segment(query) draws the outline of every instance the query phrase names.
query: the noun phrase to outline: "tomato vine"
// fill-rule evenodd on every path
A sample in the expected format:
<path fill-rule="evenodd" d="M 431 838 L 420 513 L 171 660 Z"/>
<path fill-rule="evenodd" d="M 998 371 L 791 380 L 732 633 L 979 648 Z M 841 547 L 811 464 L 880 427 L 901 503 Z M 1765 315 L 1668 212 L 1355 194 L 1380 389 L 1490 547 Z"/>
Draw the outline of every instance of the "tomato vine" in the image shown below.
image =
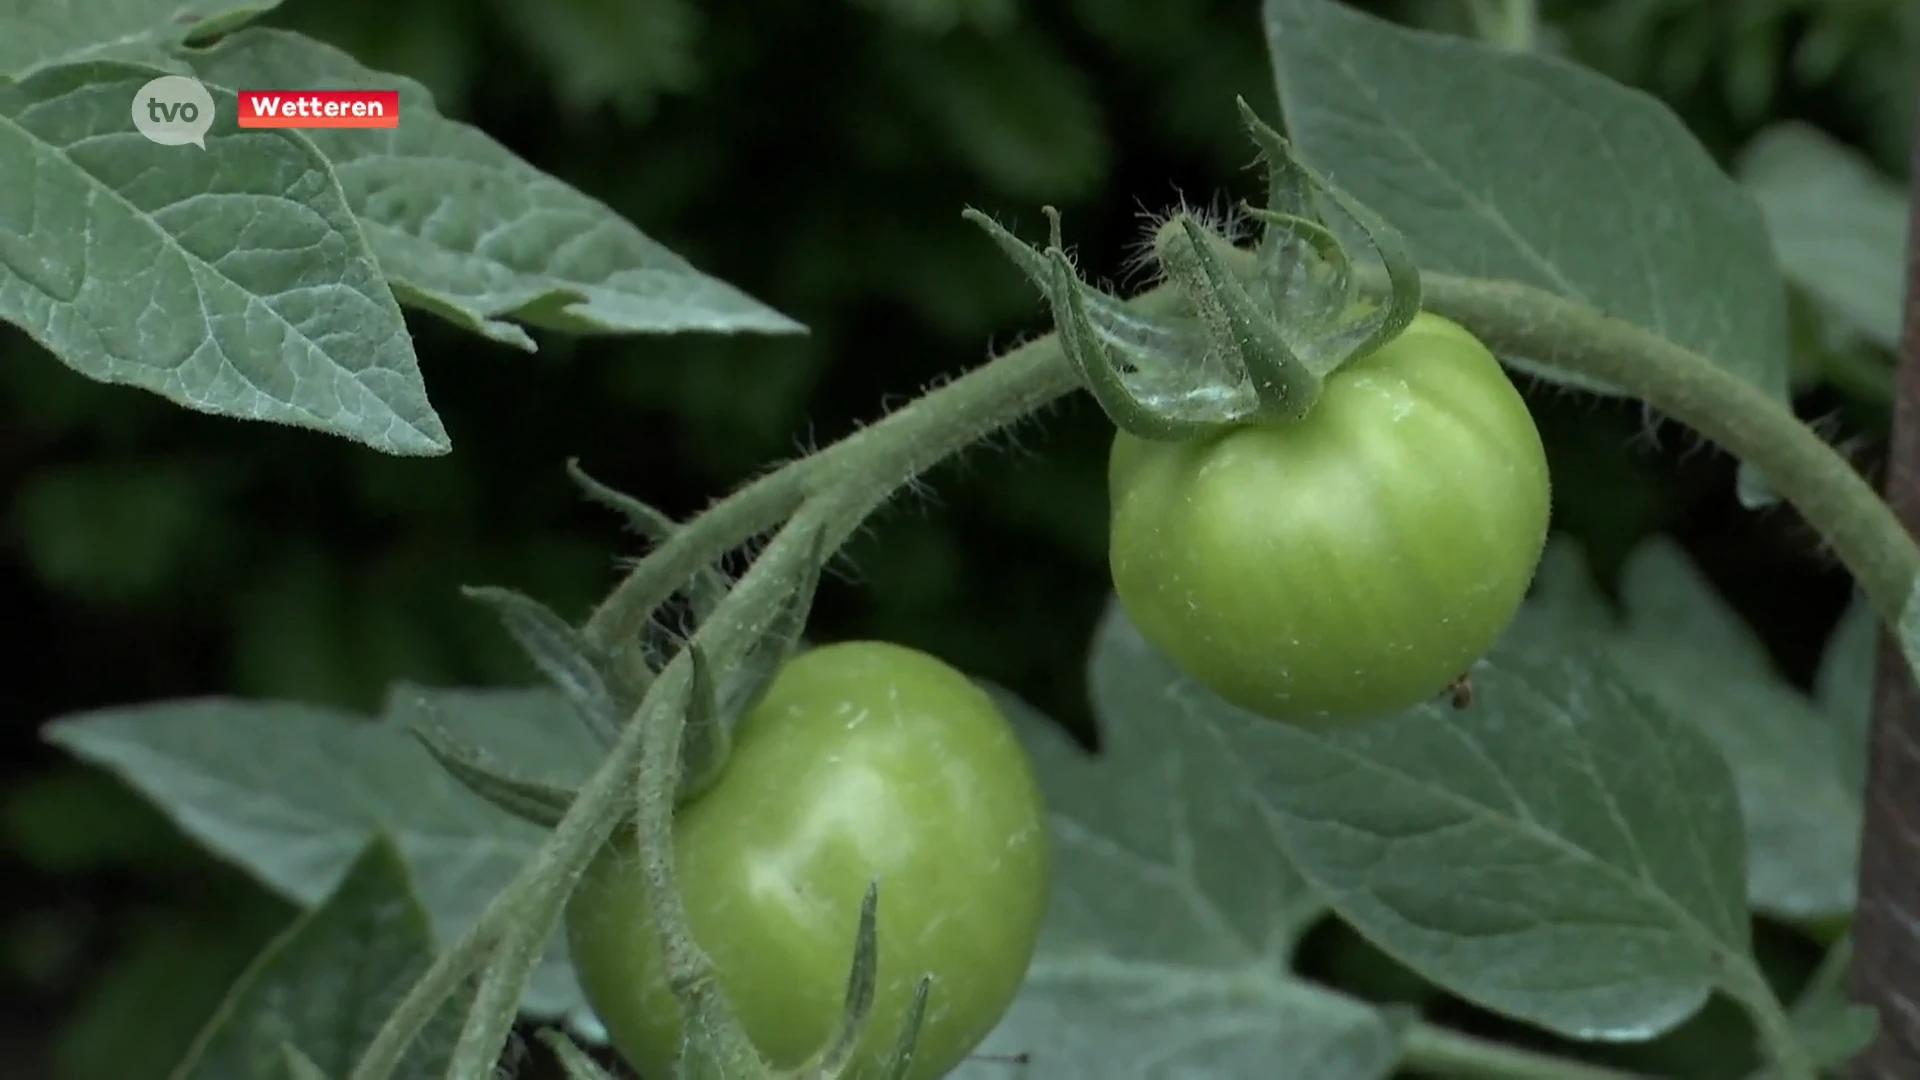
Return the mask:
<path fill-rule="evenodd" d="M 1055 335 L 1018 347 L 832 446 L 760 478 L 701 515 L 640 563 L 592 616 L 587 632 L 603 645 L 644 624 L 658 583 L 682 578 L 785 518 L 785 524 L 698 633 L 694 644 L 720 658 L 737 654 L 796 585 L 812 573 L 811 552 L 835 550 L 865 519 L 919 474 L 996 431 L 1017 423 L 1081 385 Z M 1422 279 L 1426 309 L 1453 318 L 1502 354 L 1520 355 L 1615 386 L 1696 430 L 1754 467 L 1821 533 L 1888 621 L 1897 620 L 1920 565 L 1920 551 L 1870 486 L 1784 406 L 1695 353 L 1579 303 L 1530 286 L 1428 273 Z M 455 1063 L 455 1075 L 477 1075 L 502 1046 L 538 951 L 556 926 L 566 895 L 593 855 L 622 820 L 636 820 L 670 977 L 685 1007 L 725 1011 L 712 993 L 713 967 L 692 939 L 672 881 L 670 823 L 691 661 L 684 649 L 661 673 L 615 745 L 533 859 L 495 899 L 468 934 L 440 955 L 393 1013 L 353 1074 L 353 1080 L 387 1080 L 408 1043 L 469 973 L 485 968 L 480 993 L 469 1012 Z M 1787 1076 L 1810 1077 L 1777 1003 L 1757 992 L 1751 996 L 1771 1048 Z M 1131 311 L 1167 311 L 1178 299 L 1165 285 L 1129 301 Z M 1231 254 L 1237 272 L 1252 272 L 1252 253 Z M 717 1029 L 739 1031 L 723 1018 Z"/>

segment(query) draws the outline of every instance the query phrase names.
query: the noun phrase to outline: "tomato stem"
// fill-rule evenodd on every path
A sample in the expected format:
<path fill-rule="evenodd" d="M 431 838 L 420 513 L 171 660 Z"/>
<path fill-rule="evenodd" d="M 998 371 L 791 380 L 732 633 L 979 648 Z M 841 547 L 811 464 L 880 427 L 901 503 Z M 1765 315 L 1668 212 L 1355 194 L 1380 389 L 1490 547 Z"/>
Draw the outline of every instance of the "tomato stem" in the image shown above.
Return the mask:
<path fill-rule="evenodd" d="M 511 887 L 495 896 L 471 929 L 449 948 L 439 953 L 392 1010 L 363 1053 L 348 1080 L 389 1080 L 415 1036 L 459 989 L 463 983 L 487 961 L 504 919 L 495 914 L 511 902 Z"/>

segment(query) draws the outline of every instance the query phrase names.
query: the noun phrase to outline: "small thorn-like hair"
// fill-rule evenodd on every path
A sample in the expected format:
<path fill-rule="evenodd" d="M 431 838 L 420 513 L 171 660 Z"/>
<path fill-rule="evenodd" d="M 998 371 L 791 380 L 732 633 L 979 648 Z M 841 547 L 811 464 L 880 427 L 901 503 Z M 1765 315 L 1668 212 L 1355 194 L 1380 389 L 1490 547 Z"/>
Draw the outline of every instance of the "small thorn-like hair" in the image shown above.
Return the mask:
<path fill-rule="evenodd" d="M 1244 212 L 1239 201 L 1217 193 L 1206 205 L 1191 204 L 1182 193 L 1177 204 L 1169 209 L 1154 210 L 1143 207 L 1139 210 L 1140 227 L 1136 239 L 1127 245 L 1123 268 L 1124 278 L 1129 281 L 1155 286 L 1162 281 L 1162 272 L 1156 256 L 1156 239 L 1168 223 L 1183 214 L 1192 218 L 1206 230 L 1222 236 L 1237 246 L 1256 234 L 1254 223 Z"/>

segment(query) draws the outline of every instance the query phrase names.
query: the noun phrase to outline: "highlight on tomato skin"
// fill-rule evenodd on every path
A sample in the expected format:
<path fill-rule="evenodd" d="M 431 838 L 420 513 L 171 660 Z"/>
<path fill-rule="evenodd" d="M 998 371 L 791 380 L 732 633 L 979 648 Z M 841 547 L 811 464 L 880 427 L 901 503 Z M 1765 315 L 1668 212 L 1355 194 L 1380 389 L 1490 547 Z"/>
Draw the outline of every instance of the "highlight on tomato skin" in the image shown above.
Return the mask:
<path fill-rule="evenodd" d="M 875 1076 L 896 1042 L 919 979 L 934 979 L 909 1080 L 936 1080 L 958 1066 L 1000 1022 L 1025 978 L 1049 899 L 1052 865 L 1045 805 L 1026 749 L 991 698 L 963 674 L 928 654 L 884 642 L 850 642 L 817 647 L 790 660 L 739 726 L 726 771 L 713 787 L 675 812 L 675 869 L 695 939 L 717 966 L 720 984 L 753 1043 L 775 1068 L 797 1068 L 826 1044 L 840 1021 L 861 903 L 869 882 L 879 878 L 877 992 L 849 1079 Z M 618 834 L 590 865 L 568 905 L 567 940 L 586 995 L 619 1052 L 644 1076 L 669 1076 L 681 1042 L 679 1008 L 667 988 L 633 836 Z"/>
<path fill-rule="evenodd" d="M 1545 547 L 1552 489 L 1545 451 L 1528 406 L 1491 352 L 1461 325 L 1424 312 L 1403 333 L 1374 353 L 1334 371 L 1313 411 L 1300 420 L 1237 426 L 1187 442 L 1149 442 L 1119 432 L 1110 455 L 1110 568 L 1118 600 L 1145 640 L 1224 700 L 1258 715 L 1305 726 L 1341 726 L 1385 715 L 1437 698 L 1491 648 L 1519 610 Z"/>

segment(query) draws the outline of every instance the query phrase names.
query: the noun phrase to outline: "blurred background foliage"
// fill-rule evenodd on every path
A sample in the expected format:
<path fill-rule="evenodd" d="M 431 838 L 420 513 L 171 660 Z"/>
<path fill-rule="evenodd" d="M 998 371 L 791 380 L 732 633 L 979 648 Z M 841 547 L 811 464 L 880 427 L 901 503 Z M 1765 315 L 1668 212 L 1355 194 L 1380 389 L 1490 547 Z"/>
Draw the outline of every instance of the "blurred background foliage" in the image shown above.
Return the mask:
<path fill-rule="evenodd" d="M 85 382 L 10 332 L 0 335 L 0 599 L 15 625 L 0 823 L 0 1057 L 19 1080 L 159 1080 L 230 980 L 287 912 L 190 847 L 128 793 L 38 747 L 35 729 L 50 717 L 94 706 L 187 695 L 283 696 L 371 709 L 390 679 L 469 684 L 527 681 L 531 674 L 490 618 L 457 597 L 459 584 L 504 583 L 582 615 L 636 548 L 611 519 L 580 501 L 560 471 L 573 454 L 595 475 L 683 516 L 772 462 L 824 443 L 1045 325 L 1036 295 L 958 212 L 973 204 L 1036 236 L 1043 202 L 1061 206 L 1085 265 L 1122 275 L 1144 211 L 1255 193 L 1233 96 L 1276 116 L 1255 0 L 822 0 L 806 5 L 684 0 L 293 0 L 271 19 L 341 45 L 370 65 L 422 79 L 447 113 L 477 124 L 529 160 L 606 201 L 656 238 L 812 327 L 805 339 L 572 339 L 546 334 L 532 357 L 415 318 L 425 378 L 456 445 L 442 460 L 391 460 L 316 434 L 195 416 L 140 392 Z M 939 471 L 932 495 L 902 500 L 848 549 L 820 598 L 814 636 L 895 638 L 1009 685 L 1069 723 L 1084 724 L 1083 648 L 1105 592 L 1103 455 L 1110 427 L 1078 400 Z M 1543 6 L 1543 45 L 1665 99 L 1731 168 L 1758 133 L 1784 121 L 1805 122 L 1857 154 L 1873 185 L 1905 191 L 1920 17 L 1901 0 L 1563 0 Z M 1585 543 L 1603 576 L 1645 535 L 1675 533 L 1803 680 L 1849 586 L 1791 514 L 1739 509 L 1729 461 L 1629 406 L 1532 389 L 1557 481 L 1556 528 Z M 1801 408 L 1871 473 L 1886 431 L 1889 342 L 1847 320 L 1849 284 L 1813 274 L 1793 297 Z M 1690 1077 L 1740 1076 L 1747 1045 L 1737 1012 L 1717 1009 L 1624 1060 Z M 1310 947 L 1307 968 L 1371 996 L 1420 997 L 1413 983 L 1338 930 Z M 1472 27 L 1465 2 L 1365 4 L 1403 22 L 1463 33 Z M 1783 979 L 1805 970 L 1811 944 L 1772 933 Z M 1457 1003 L 1437 1003 L 1447 1020 L 1502 1031 Z"/>

